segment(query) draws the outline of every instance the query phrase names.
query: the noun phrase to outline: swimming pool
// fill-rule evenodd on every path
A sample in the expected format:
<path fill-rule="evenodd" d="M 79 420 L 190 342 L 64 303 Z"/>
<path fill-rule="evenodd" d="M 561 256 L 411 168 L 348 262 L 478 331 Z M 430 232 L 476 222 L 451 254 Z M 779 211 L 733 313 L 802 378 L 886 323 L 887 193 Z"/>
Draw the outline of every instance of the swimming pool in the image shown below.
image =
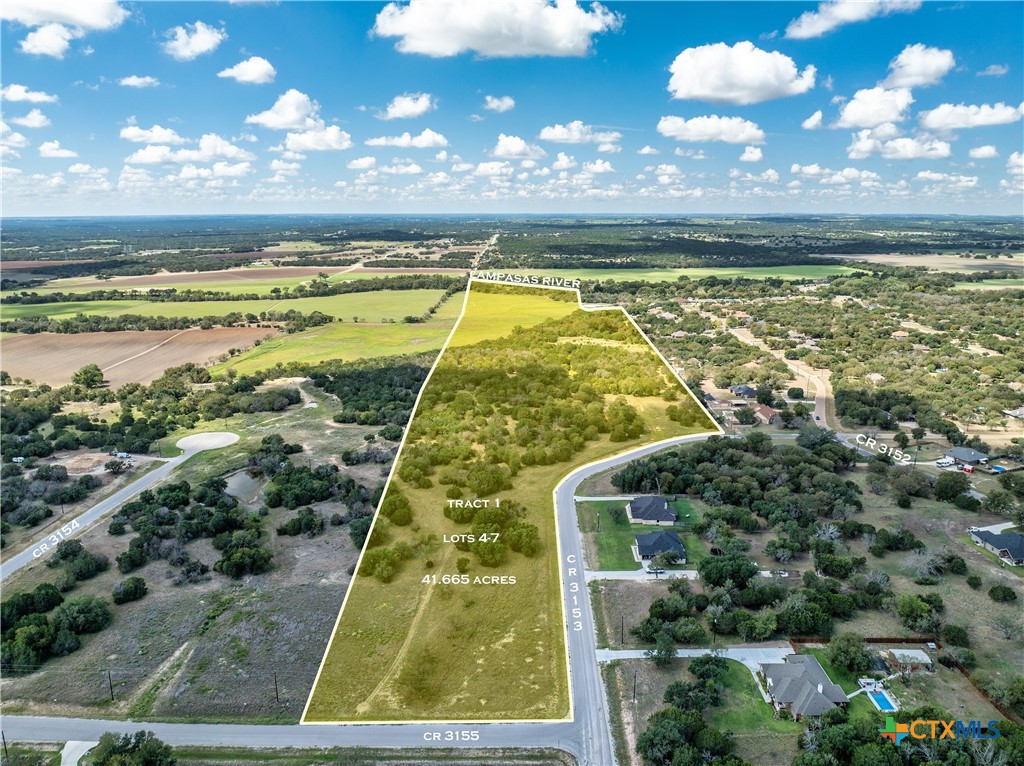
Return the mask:
<path fill-rule="evenodd" d="M 883 712 L 892 712 L 898 709 L 894 701 L 885 690 L 879 690 L 866 692 L 879 710 Z"/>

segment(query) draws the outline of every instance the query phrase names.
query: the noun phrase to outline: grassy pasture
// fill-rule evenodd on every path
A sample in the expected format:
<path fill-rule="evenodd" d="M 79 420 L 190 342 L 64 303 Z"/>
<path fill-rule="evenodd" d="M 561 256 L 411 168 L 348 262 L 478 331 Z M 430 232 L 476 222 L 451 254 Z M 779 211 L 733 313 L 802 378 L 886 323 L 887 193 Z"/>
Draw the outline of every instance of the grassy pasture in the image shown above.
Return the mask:
<path fill-rule="evenodd" d="M 541 551 L 532 558 L 513 553 L 497 568 L 482 567 L 474 558 L 468 570 L 470 585 L 440 583 L 441 576 L 456 573 L 456 559 L 467 555 L 442 540 L 443 535 L 466 531 L 442 516 L 447 502 L 445 485 L 417 488 L 403 481 L 402 490 L 413 508 L 413 526 L 391 526 L 389 544 L 414 543 L 433 533 L 439 543 L 427 563 L 421 555 L 405 562 L 391 583 L 360 574 L 354 580 L 305 714 L 306 722 L 436 720 L 561 720 L 569 713 L 569 695 L 552 489 L 574 467 L 645 443 L 701 429 L 682 427 L 665 416 L 666 401 L 654 397 L 630 400 L 649 424 L 647 434 L 614 444 L 604 436 L 589 442 L 567 462 L 521 468 L 513 480 L 513 488 L 493 496 L 522 504 L 526 521 L 538 527 Z M 493 339 L 503 321 L 505 337 L 517 326 L 576 309 L 576 304 L 554 301 L 541 290 L 534 291 L 532 308 L 518 293 L 470 291 L 467 309 L 455 334 L 457 348 L 461 337 Z M 476 576 L 516 577 L 515 584 L 473 584 Z M 416 434 L 420 417 L 428 423 L 434 411 L 416 412 L 409 431 Z M 459 353 L 443 356 L 437 365 L 458 365 Z M 437 574 L 437 584 L 422 580 Z M 426 386 L 436 385 L 436 376 Z"/>
<path fill-rule="evenodd" d="M 439 350 L 450 333 L 462 306 L 461 296 L 455 296 L 444 303 L 430 319 L 421 323 L 385 323 L 366 322 L 352 323 L 346 315 L 343 322 L 336 322 L 292 334 L 281 334 L 248 351 L 212 368 L 211 372 L 220 373 L 230 368 L 241 374 L 247 374 L 280 364 L 299 363 L 315 363 L 332 359 L 347 361 L 359 359 Z"/>

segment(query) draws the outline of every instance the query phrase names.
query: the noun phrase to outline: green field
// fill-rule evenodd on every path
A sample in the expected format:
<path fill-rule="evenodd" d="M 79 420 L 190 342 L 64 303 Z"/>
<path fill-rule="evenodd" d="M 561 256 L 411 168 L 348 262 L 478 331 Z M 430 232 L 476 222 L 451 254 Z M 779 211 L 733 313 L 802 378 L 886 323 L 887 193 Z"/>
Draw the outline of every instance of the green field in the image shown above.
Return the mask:
<path fill-rule="evenodd" d="M 679 534 L 687 554 L 687 561 L 676 568 L 693 570 L 708 554 L 703 542 L 695 536 L 688 534 L 689 525 L 698 519 L 699 515 L 684 498 L 669 503 L 679 514 L 680 527 L 664 527 L 629 523 L 627 518 L 616 521 L 611 514 L 613 508 L 625 508 L 625 501 L 590 501 L 577 503 L 577 513 L 580 531 L 584 534 L 592 537 L 597 554 L 597 569 L 601 571 L 618 571 L 639 570 L 642 566 L 633 556 L 632 548 L 637 534 L 664 529 L 675 531 Z M 598 516 L 600 516 L 600 531 L 598 531 Z"/>
<path fill-rule="evenodd" d="M 740 277 L 755 279 L 775 278 L 788 279 L 815 279 L 824 277 L 860 273 L 857 269 L 844 266 L 818 265 L 792 265 L 773 267 L 687 268 L 615 269 L 527 269 L 511 270 L 505 273 L 529 274 L 544 277 L 576 278 L 586 281 L 604 280 L 665 282 L 675 281 L 684 276 L 696 280 L 712 276 L 724 279 Z"/>
<path fill-rule="evenodd" d="M 118 278 L 103 281 L 92 276 L 67 278 L 50 281 L 44 285 L 31 288 L 31 292 L 46 294 L 55 292 L 74 293 L 85 293 L 100 290 L 144 291 L 149 289 L 204 290 L 229 293 L 233 295 L 246 294 L 269 295 L 273 288 L 292 288 L 312 282 L 314 277 L 306 276 L 269 277 L 259 273 L 273 267 L 255 267 L 244 271 L 255 274 L 252 278 L 225 277 L 226 273 L 236 275 L 239 270 L 208 272 L 210 279 L 175 281 L 174 275 L 162 274 L 152 275 L 148 278 L 142 277 Z M 386 272 L 371 272 L 361 271 L 332 273 L 327 281 L 332 283 L 375 278 L 385 278 L 410 273 L 409 269 L 393 269 Z M 21 291 L 11 290 L 0 293 L 1 296 Z"/>
<path fill-rule="evenodd" d="M 837 684 L 848 694 L 856 691 L 859 687 L 857 681 L 858 676 L 863 674 L 853 673 L 844 669 L 834 667 L 829 659 L 827 648 L 804 648 L 802 652 L 815 656 L 825 672 L 833 682 Z"/>
<path fill-rule="evenodd" d="M 78 314 L 114 316 L 129 314 L 151 317 L 182 317 L 195 318 L 224 316 L 231 313 L 254 314 L 272 310 L 283 312 L 293 310 L 306 314 L 318 311 L 348 322 L 359 316 L 361 321 L 380 322 L 387 320 L 400 320 L 407 315 L 419 316 L 443 296 L 443 290 L 380 291 L 282 300 L 275 299 L 206 301 L 107 301 L 4 305 L 3 313 L 6 320 L 39 316 L 60 317 Z"/>
<path fill-rule="evenodd" d="M 1016 289 L 1024 289 L 1024 279 L 993 279 L 983 280 L 979 282 L 967 282 L 957 283 L 954 288 L 957 290 L 993 290 Z"/>
<path fill-rule="evenodd" d="M 430 319 L 421 323 L 382 323 L 366 322 L 354 323 L 347 319 L 293 334 L 280 334 L 222 364 L 210 368 L 213 374 L 221 373 L 230 368 L 241 375 L 276 366 L 294 363 L 311 364 L 333 359 L 345 361 L 382 356 L 388 356 L 439 350 L 450 333 L 462 307 L 462 295 L 456 295 L 444 303 Z"/>
<path fill-rule="evenodd" d="M 422 393 L 381 509 L 388 509 L 404 497 L 412 516 L 389 524 L 381 511 L 340 616 L 303 719 L 307 722 L 360 721 L 404 721 L 563 720 L 570 710 L 561 591 L 552 490 L 576 466 L 650 442 L 712 428 L 709 422 L 684 427 L 666 417 L 666 395 L 683 396 L 683 389 L 652 350 L 646 359 L 627 349 L 641 340 L 622 312 L 581 313 L 564 292 L 472 283 L 467 306 L 453 337 L 489 338 L 471 347 L 456 342 L 443 353 Z M 596 365 L 612 374 L 587 385 L 616 385 L 629 374 L 652 383 L 659 396 L 629 396 L 629 402 L 647 425 L 646 433 L 616 441 L 596 432 L 563 457 L 540 463 L 525 457 L 526 451 L 555 450 L 558 443 L 513 442 L 498 432 L 517 428 L 509 416 L 521 406 L 518 424 L 538 422 L 541 400 L 553 407 L 575 407 L 575 400 L 552 399 L 552 392 L 569 390 Z M 455 523 L 444 515 L 448 490 L 462 487 L 465 499 L 501 500 L 517 519 L 507 530 L 523 524 L 535 526 L 538 549 L 530 556 L 512 551 L 499 562 L 487 566 L 477 549 L 463 552 L 443 536 L 489 529 Z M 475 492 L 469 486 L 486 464 L 508 472 L 506 489 Z M 609 340 L 598 349 L 585 343 L 560 343 L 563 338 L 577 337 L 579 327 L 592 327 L 628 340 Z M 522 383 L 508 387 L 522 404 L 508 405 L 490 398 L 497 381 L 522 375 Z M 431 468 L 420 461 L 424 450 L 455 455 Z M 543 332 L 514 329 L 561 314 Z M 468 582 L 450 582 L 462 557 Z M 407 557 L 380 569 L 381 554 Z M 489 463 L 482 454 L 495 447 L 523 453 L 495 453 Z M 478 577 L 516 578 L 497 583 L 475 582 Z M 502 338 L 493 337 L 501 321 L 505 322 Z"/>

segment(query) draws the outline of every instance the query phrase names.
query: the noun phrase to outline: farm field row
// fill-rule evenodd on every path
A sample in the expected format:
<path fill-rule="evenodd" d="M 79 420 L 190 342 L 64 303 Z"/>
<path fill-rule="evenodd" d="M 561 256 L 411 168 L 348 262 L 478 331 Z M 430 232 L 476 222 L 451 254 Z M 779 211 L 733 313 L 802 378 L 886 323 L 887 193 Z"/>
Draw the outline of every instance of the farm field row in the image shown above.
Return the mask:
<path fill-rule="evenodd" d="M 897 267 L 923 267 L 930 271 L 949 272 L 1000 271 L 1020 271 L 1024 274 L 1024 262 L 1018 253 L 1011 258 L 1003 257 L 991 257 L 983 259 L 962 258 L 957 254 L 904 254 L 824 255 L 839 260 L 856 260 Z"/>
<path fill-rule="evenodd" d="M 272 310 L 283 312 L 291 309 L 306 314 L 318 311 L 350 322 L 354 316 L 366 321 L 379 322 L 390 320 L 399 320 L 408 315 L 419 316 L 443 296 L 443 290 L 423 290 L 381 291 L 281 300 L 276 299 L 208 301 L 104 301 L 37 304 L 12 304 L 3 306 L 3 316 L 7 320 L 41 316 L 54 318 L 72 316 L 76 314 L 115 316 L 135 314 L 147 317 L 182 317 L 195 318 L 225 316 L 230 313 L 255 314 Z"/>
<path fill-rule="evenodd" d="M 415 323 L 334 322 L 293 334 L 280 334 L 210 370 L 216 374 L 230 368 L 239 374 L 246 374 L 276 366 L 294 363 L 312 364 L 334 359 L 343 361 L 439 350 L 448 336 L 462 308 L 462 296 L 455 296 L 444 303 L 432 317 L 425 322 Z"/>

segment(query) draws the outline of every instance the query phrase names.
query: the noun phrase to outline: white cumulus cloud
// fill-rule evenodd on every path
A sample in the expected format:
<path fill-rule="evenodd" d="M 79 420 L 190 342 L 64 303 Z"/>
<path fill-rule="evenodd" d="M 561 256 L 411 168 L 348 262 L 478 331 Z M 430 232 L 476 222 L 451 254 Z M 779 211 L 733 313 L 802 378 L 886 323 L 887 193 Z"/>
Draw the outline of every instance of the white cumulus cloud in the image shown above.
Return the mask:
<path fill-rule="evenodd" d="M 20 43 L 20 50 L 26 54 L 47 56 L 62 60 L 70 47 L 70 41 L 80 36 L 73 30 L 60 24 L 50 23 L 39 27 L 28 34 Z"/>
<path fill-rule="evenodd" d="M 490 161 L 488 162 L 482 162 L 477 165 L 474 174 L 478 176 L 489 177 L 499 177 L 511 175 L 513 169 L 509 162 L 503 161 Z"/>
<path fill-rule="evenodd" d="M 649 145 L 644 146 L 636 152 L 641 155 L 656 155 L 660 152 L 655 148 Z"/>
<path fill-rule="evenodd" d="M 944 131 L 1007 124 L 1020 120 L 1024 111 L 1024 103 L 1016 107 L 999 102 L 993 105 L 942 104 L 934 109 L 921 113 L 919 119 L 922 126 L 928 130 Z"/>
<path fill-rule="evenodd" d="M 491 152 L 492 157 L 508 159 L 538 159 L 546 156 L 546 152 L 539 146 L 530 144 L 520 137 L 501 133 L 495 146 Z"/>
<path fill-rule="evenodd" d="M 185 139 L 171 129 L 154 124 L 150 129 L 144 129 L 136 125 L 130 125 L 122 128 L 119 135 L 123 139 L 138 143 L 161 144 L 180 144 L 185 143 Z"/>
<path fill-rule="evenodd" d="M 329 126 L 318 125 L 318 126 L 299 132 L 289 132 L 285 137 L 284 145 L 289 152 L 296 153 L 308 151 L 345 151 L 353 145 L 350 134 L 335 125 Z"/>
<path fill-rule="evenodd" d="M 408 131 L 398 136 L 386 136 L 370 138 L 365 143 L 370 146 L 389 146 L 403 148 L 442 148 L 448 146 L 448 141 L 443 135 L 429 129 L 424 129 L 419 135 L 413 136 Z"/>
<path fill-rule="evenodd" d="M 385 120 L 417 118 L 436 108 L 436 101 L 430 93 L 404 93 L 392 99 L 385 111 L 377 115 L 379 119 Z"/>
<path fill-rule="evenodd" d="M 136 88 L 156 87 L 160 84 L 157 78 L 150 76 L 130 75 L 122 78 L 118 81 L 121 86 Z"/>
<path fill-rule="evenodd" d="M 0 97 L 4 100 L 15 102 L 44 103 L 52 103 L 58 100 L 57 96 L 46 93 L 42 91 L 33 91 L 23 85 L 17 84 L 12 84 L 0 88 Z"/>
<path fill-rule="evenodd" d="M 722 42 L 685 49 L 679 54 L 668 69 L 672 74 L 668 87 L 674 98 L 746 105 L 803 93 L 814 87 L 816 68 L 808 64 L 801 73 L 791 58 L 779 52 L 769 52 L 758 48 L 748 41 L 741 41 L 730 47 Z"/>
<path fill-rule="evenodd" d="M 608 144 L 615 144 L 622 138 L 621 133 L 614 131 L 605 131 L 597 130 L 592 126 L 584 124 L 581 120 L 575 120 L 566 125 L 558 124 L 543 127 L 539 135 L 539 139 L 557 143 L 580 144 L 585 143 Z"/>
<path fill-rule="evenodd" d="M 512 97 L 508 96 L 495 97 L 488 94 L 482 107 L 487 110 L 499 113 L 503 113 L 511 110 L 515 108 L 516 102 Z"/>
<path fill-rule="evenodd" d="M 746 146 L 743 152 L 739 158 L 739 161 L 744 162 L 760 162 L 763 158 L 763 152 L 760 147 L 752 146 Z"/>
<path fill-rule="evenodd" d="M 385 165 L 380 168 L 381 173 L 392 175 L 417 175 L 422 174 L 423 170 L 417 163 L 397 163 L 389 166 Z"/>
<path fill-rule="evenodd" d="M 271 108 L 263 112 L 249 115 L 245 118 L 245 124 L 256 124 L 271 129 L 280 130 L 312 128 L 318 124 L 318 104 L 307 95 L 293 88 L 287 91 L 279 97 Z"/>
<path fill-rule="evenodd" d="M 276 76 L 276 70 L 267 59 L 257 56 L 253 56 L 221 71 L 216 75 L 221 78 L 230 78 L 245 84 L 264 84 L 272 82 Z"/>
<path fill-rule="evenodd" d="M 163 50 L 178 61 L 188 61 L 213 51 L 227 38 L 227 33 L 222 29 L 208 25 L 201 21 L 197 21 L 193 24 L 187 24 L 175 27 L 167 31 L 166 35 L 168 39 L 163 44 Z"/>
<path fill-rule="evenodd" d="M 839 127 L 872 128 L 885 123 L 893 123 L 905 120 L 910 106 L 914 101 L 910 89 L 906 88 L 889 89 L 881 87 L 858 90 L 852 99 L 845 103 L 841 109 L 836 125 Z"/>
<path fill-rule="evenodd" d="M 39 108 L 33 108 L 29 113 L 21 117 L 17 117 L 11 118 L 11 122 L 17 125 L 28 128 L 40 128 L 45 127 L 51 124 L 50 120 Z"/>
<path fill-rule="evenodd" d="M 594 35 L 621 27 L 622 17 L 595 2 L 587 11 L 574 0 L 492 0 L 486 3 L 475 0 L 453 0 L 441 3 L 428 0 L 410 0 L 409 4 L 389 3 L 377 16 L 373 31 L 377 36 L 398 38 L 395 48 L 401 52 L 444 58 L 471 51 L 484 58 L 498 58 L 532 56 L 584 56 L 590 51 Z"/>
<path fill-rule="evenodd" d="M 910 12 L 920 7 L 922 0 L 831 0 L 820 4 L 816 10 L 805 12 L 789 23 L 786 29 L 785 36 L 792 39 L 807 39 L 821 37 L 844 25 L 863 21 L 897 12 Z"/>
<path fill-rule="evenodd" d="M 952 51 L 928 46 L 919 43 L 908 46 L 890 62 L 888 76 L 880 85 L 886 88 L 908 88 L 929 86 L 938 83 L 956 64 Z"/>
<path fill-rule="evenodd" d="M 1024 175 L 1024 155 L 1020 152 L 1013 152 L 1007 161 L 1006 168 L 1007 172 L 1013 176 L 1020 176 Z"/>
<path fill-rule="evenodd" d="M 983 70 L 976 73 L 979 76 L 988 76 L 1001 77 L 1008 73 L 1009 67 L 1005 65 L 993 64 L 988 66 Z"/>
<path fill-rule="evenodd" d="M 375 167 L 376 163 L 376 158 L 372 156 L 365 156 L 349 161 L 346 166 L 348 169 L 365 170 Z"/>
<path fill-rule="evenodd" d="M 994 145 L 982 145 L 969 150 L 969 156 L 974 159 L 987 159 L 999 157 L 997 149 Z"/>
<path fill-rule="evenodd" d="M 570 169 L 577 166 L 575 158 L 563 152 L 559 152 L 554 163 L 552 165 L 552 169 L 560 171 Z"/>
<path fill-rule="evenodd" d="M 951 156 L 950 143 L 927 136 L 913 137 L 893 137 L 894 126 L 886 124 L 873 129 L 862 130 L 853 135 L 851 143 L 847 148 L 847 154 L 850 159 L 865 159 L 876 153 L 886 159 L 941 159 Z"/>
<path fill-rule="evenodd" d="M 582 172 L 598 174 L 615 172 L 613 166 L 607 161 L 602 159 L 598 159 L 592 162 L 585 162 L 582 168 Z"/>
<path fill-rule="evenodd" d="M 662 116 L 656 128 L 660 134 L 680 141 L 693 142 L 707 142 L 718 141 L 734 144 L 760 144 L 764 142 L 764 134 L 757 124 L 739 117 L 721 117 L 716 115 L 694 117 L 688 120 L 677 116 Z"/>
<path fill-rule="evenodd" d="M 255 155 L 214 133 L 207 133 L 200 138 L 198 148 L 172 150 L 167 144 L 148 145 L 137 151 L 125 159 L 125 164 L 203 163 L 207 163 L 219 160 L 248 161 L 255 159 Z"/>
<path fill-rule="evenodd" d="M 75 151 L 61 147 L 60 142 L 56 140 L 43 142 L 39 147 L 39 156 L 46 158 L 73 158 L 78 156 Z"/>
<path fill-rule="evenodd" d="M 801 123 L 801 128 L 809 130 L 814 130 L 822 128 L 823 124 L 823 115 L 822 110 L 818 110 Z"/>
<path fill-rule="evenodd" d="M 62 59 L 67 52 L 71 40 L 83 37 L 87 32 L 108 30 L 117 27 L 129 16 L 129 12 L 113 0 L 78 0 L 72 3 L 65 0 L 6 0 L 0 6 L 0 19 L 17 23 L 33 29 L 20 43 L 21 50 L 26 53 Z"/>

